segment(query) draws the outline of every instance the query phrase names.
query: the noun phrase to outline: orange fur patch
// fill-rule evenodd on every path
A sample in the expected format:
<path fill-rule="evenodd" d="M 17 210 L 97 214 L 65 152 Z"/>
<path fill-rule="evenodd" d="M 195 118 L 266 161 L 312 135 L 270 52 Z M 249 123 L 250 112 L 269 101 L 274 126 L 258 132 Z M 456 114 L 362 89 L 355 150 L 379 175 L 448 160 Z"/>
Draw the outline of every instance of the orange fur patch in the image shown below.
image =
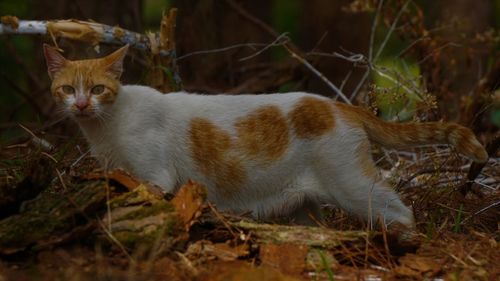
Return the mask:
<path fill-rule="evenodd" d="M 363 125 L 363 115 L 359 114 L 359 112 L 352 106 L 348 105 L 344 103 L 340 103 L 336 102 L 334 105 L 335 110 L 341 114 L 343 121 L 350 125 L 348 126 L 355 127 L 362 127 Z"/>
<path fill-rule="evenodd" d="M 363 129 L 367 134 L 370 140 L 384 146 L 394 148 L 403 148 L 421 144 L 434 143 L 442 143 L 441 134 L 435 132 L 440 128 L 441 124 L 435 122 L 429 123 L 395 123 L 383 121 L 366 109 L 358 106 L 353 106 L 341 103 L 335 103 L 335 109 L 340 112 L 343 120 L 352 127 L 358 127 Z"/>
<path fill-rule="evenodd" d="M 284 154 L 288 146 L 289 140 L 287 122 L 285 117 L 277 106 L 263 106 L 245 117 L 238 120 L 235 124 L 238 137 L 237 143 L 246 154 L 252 157 L 266 161 L 276 160 Z"/>
<path fill-rule="evenodd" d="M 471 130 L 458 124 L 437 122 L 417 123 L 413 122 L 407 123 L 392 123 L 381 120 L 367 110 L 360 107 L 347 105 L 340 103 L 335 103 L 335 109 L 339 111 L 344 121 L 353 127 L 359 127 L 365 130 L 370 140 L 383 146 L 397 149 L 426 144 L 451 144 L 461 153 L 476 161 L 481 162 L 487 161 L 488 156 L 483 146 L 479 143 Z"/>
<path fill-rule="evenodd" d="M 482 145 L 478 142 L 474 134 L 470 129 L 454 124 L 448 124 L 445 130 L 445 134 L 446 134 L 450 143 L 453 144 L 458 151 L 479 162 L 484 162 L 488 160 L 488 155 L 486 151 Z"/>
<path fill-rule="evenodd" d="M 327 101 L 312 97 L 302 97 L 289 113 L 288 116 L 291 121 L 293 127 L 296 135 L 300 138 L 312 138 L 320 136 L 330 131 L 334 128 L 335 122 L 333 113 L 332 102 Z"/>
<path fill-rule="evenodd" d="M 190 135 L 191 149 L 195 163 L 204 175 L 213 180 L 216 185 L 224 195 L 229 196 L 237 190 L 239 186 L 243 183 L 246 177 L 243 167 L 239 161 L 230 157 L 229 153 L 232 146 L 230 135 L 226 132 L 208 120 L 201 118 L 195 118 L 191 120 L 189 132 Z"/>

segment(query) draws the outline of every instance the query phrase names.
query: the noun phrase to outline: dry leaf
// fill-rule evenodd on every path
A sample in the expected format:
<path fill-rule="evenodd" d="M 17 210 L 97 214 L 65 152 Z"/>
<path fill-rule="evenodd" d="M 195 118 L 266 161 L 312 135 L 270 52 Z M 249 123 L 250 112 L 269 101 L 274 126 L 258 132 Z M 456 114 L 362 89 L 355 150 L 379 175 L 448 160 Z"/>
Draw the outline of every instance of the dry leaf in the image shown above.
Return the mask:
<path fill-rule="evenodd" d="M 203 240 L 190 245 L 186 252 L 186 256 L 191 259 L 197 259 L 200 257 L 204 257 L 210 259 L 216 258 L 223 261 L 232 261 L 245 256 L 249 255 L 249 246 L 246 244 L 238 245 L 233 247 L 225 243 L 213 243 L 209 241 Z"/>
<path fill-rule="evenodd" d="M 185 225 L 186 229 L 188 230 L 192 224 L 201 213 L 200 211 L 205 201 L 207 193 L 205 187 L 193 181 L 189 180 L 186 184 L 181 187 L 172 201 L 174 206 Z"/>
<path fill-rule="evenodd" d="M 297 275 L 302 273 L 305 269 L 306 265 L 306 259 L 308 251 L 308 247 L 306 245 L 302 245 L 284 244 L 280 245 L 270 244 L 265 244 L 260 246 L 260 258 L 263 265 L 267 265 L 271 267 L 279 269 L 282 272 L 293 275 Z"/>
<path fill-rule="evenodd" d="M 397 274 L 407 276 L 423 276 L 421 275 L 429 276 L 433 276 L 440 272 L 442 266 L 435 258 L 420 256 L 413 254 L 407 254 L 399 259 L 401 265 L 396 268 L 395 270 Z"/>
<path fill-rule="evenodd" d="M 204 274 L 204 278 L 201 280 L 212 281 L 256 281 L 254 280 L 263 281 L 296 281 L 300 280 L 293 277 L 288 276 L 274 269 L 264 266 L 254 267 L 246 263 L 240 262 L 227 262 L 223 263 L 220 263 L 216 266 L 214 271 Z"/>

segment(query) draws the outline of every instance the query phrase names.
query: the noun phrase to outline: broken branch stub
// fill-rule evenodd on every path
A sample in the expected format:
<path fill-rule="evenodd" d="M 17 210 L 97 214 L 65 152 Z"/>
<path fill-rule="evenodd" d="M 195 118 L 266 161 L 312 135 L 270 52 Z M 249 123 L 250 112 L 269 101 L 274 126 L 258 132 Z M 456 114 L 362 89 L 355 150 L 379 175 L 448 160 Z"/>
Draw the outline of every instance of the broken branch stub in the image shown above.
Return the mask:
<path fill-rule="evenodd" d="M 168 14 L 163 15 L 161 22 L 159 35 L 149 34 L 151 50 L 150 57 L 150 62 L 151 68 L 146 78 L 147 84 L 163 93 L 167 93 L 181 89 L 181 80 L 178 71 L 175 59 L 175 32 L 177 9 L 171 8 Z M 171 52 L 170 56 L 161 55 L 166 52 Z"/>

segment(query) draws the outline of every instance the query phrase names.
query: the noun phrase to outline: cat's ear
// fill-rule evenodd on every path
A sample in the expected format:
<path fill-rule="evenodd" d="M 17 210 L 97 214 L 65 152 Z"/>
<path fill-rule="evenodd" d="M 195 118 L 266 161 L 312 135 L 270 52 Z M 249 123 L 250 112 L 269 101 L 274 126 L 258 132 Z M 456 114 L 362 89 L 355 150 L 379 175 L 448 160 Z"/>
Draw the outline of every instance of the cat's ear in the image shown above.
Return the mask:
<path fill-rule="evenodd" d="M 103 58 L 104 64 L 106 68 L 106 72 L 107 71 L 111 74 L 117 79 L 119 79 L 123 71 L 123 62 L 128 50 L 129 46 L 128 44 L 123 47 L 119 49 L 111 54 Z"/>
<path fill-rule="evenodd" d="M 60 71 L 60 70 L 66 63 L 67 62 L 65 58 L 61 55 L 57 49 L 47 44 L 43 44 L 44 55 L 45 57 L 48 70 L 49 78 L 53 79 L 56 73 Z"/>

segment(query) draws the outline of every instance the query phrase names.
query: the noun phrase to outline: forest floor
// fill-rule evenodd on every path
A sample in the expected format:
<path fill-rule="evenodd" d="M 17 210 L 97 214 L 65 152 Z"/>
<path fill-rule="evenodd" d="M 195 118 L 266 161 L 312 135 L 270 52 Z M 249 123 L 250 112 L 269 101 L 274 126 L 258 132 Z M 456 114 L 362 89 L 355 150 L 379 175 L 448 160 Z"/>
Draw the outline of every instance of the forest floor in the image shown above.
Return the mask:
<path fill-rule="evenodd" d="M 282 280 L 500 280 L 500 156 L 493 156 L 476 180 L 471 192 L 464 196 L 460 193 L 469 164 L 447 148 L 426 148 L 408 153 L 388 152 L 386 158 L 378 163 L 384 176 L 392 183 L 415 213 L 418 235 L 402 238 L 396 233 L 376 228 L 372 230 L 358 220 L 333 207 L 324 207 L 326 222 L 314 227 L 285 224 L 256 222 L 246 214 L 227 214 L 217 211 L 216 207 L 205 201 L 206 191 L 199 183 L 189 182 L 174 195 L 162 193 L 160 189 L 142 182 L 122 171 L 104 172 L 97 170 L 97 164 L 73 142 L 59 148 L 43 151 L 29 141 L 0 149 L 0 280 Z"/>

